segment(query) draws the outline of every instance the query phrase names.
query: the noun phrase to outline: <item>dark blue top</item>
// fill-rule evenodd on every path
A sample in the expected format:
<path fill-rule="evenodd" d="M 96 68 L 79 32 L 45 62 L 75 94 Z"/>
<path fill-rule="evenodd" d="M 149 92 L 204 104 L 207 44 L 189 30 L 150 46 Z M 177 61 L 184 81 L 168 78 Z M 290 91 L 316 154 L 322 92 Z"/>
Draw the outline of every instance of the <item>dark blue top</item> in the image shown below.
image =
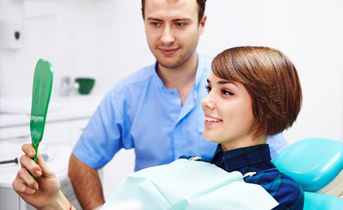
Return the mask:
<path fill-rule="evenodd" d="M 246 147 L 224 152 L 219 144 L 213 158 L 210 162 L 223 169 L 229 172 L 236 171 L 240 171 L 243 175 L 249 172 L 256 172 L 256 174 L 250 177 L 248 176 L 244 178 L 246 183 L 252 183 L 260 185 L 280 204 L 272 210 L 299 210 L 303 209 L 304 203 L 304 195 L 301 186 L 290 177 L 278 171 L 271 161 L 270 152 L 268 144 Z"/>

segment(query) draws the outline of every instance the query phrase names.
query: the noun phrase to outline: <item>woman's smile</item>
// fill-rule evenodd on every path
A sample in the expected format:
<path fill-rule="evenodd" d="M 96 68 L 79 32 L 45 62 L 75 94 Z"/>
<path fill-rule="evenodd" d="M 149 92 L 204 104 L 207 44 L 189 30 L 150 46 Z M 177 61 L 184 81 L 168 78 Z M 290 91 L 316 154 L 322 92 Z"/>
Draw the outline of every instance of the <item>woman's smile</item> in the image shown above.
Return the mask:
<path fill-rule="evenodd" d="M 222 120 L 207 114 L 205 114 L 205 120 L 204 122 L 205 126 L 209 126 L 214 125 L 220 123 L 221 123 L 224 121 Z"/>

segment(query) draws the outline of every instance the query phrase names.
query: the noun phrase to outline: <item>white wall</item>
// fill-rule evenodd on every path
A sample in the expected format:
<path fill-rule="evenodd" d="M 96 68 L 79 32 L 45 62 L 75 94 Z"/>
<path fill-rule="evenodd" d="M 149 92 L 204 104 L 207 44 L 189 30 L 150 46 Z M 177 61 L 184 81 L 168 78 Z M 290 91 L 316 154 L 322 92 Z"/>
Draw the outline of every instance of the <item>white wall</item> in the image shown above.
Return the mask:
<path fill-rule="evenodd" d="M 140 12 L 140 1 L 136 1 L 76 0 L 26 0 L 22 1 L 6 0 L 0 0 L 0 22 L 21 23 L 23 26 L 23 47 L 19 50 L 0 50 L 0 74 L 1 78 L 0 89 L 0 96 L 23 96 L 31 94 L 31 82 L 36 61 L 41 57 L 50 60 L 54 67 L 54 93 L 58 93 L 61 77 L 67 75 L 72 77 L 83 76 L 94 76 L 97 80 L 95 92 L 105 93 L 116 81 L 140 67 L 149 64 L 154 60 L 147 47 Z M 31 5 L 39 5 L 51 12 L 43 14 L 37 9 L 33 10 Z M 15 15 L 8 12 L 13 10 Z"/>
<path fill-rule="evenodd" d="M 18 97 L 31 94 L 31 84 L 35 63 L 40 56 L 49 60 L 54 64 L 54 94 L 58 92 L 60 78 L 65 75 L 74 76 L 92 76 L 96 78 L 97 82 L 94 93 L 103 94 L 117 81 L 140 67 L 152 63 L 154 59 L 147 46 L 145 39 L 143 23 L 141 17 L 139 0 L 41 0 L 0 0 L 0 21 L 11 22 L 22 22 L 24 27 L 24 44 L 21 50 L 13 51 L 6 51 L 0 50 L 0 96 Z M 208 0 L 207 9 L 208 19 L 205 32 L 200 41 L 198 51 L 209 56 L 214 56 L 221 51 L 232 46 L 243 45 L 264 45 L 277 48 L 285 53 L 295 64 L 299 73 L 303 89 L 304 101 L 302 110 L 297 121 L 291 129 L 284 133 L 290 143 L 306 137 L 319 136 L 343 140 L 343 2 L 339 0 L 258 0 L 242 0 L 238 1 L 222 0 Z M 39 16 L 39 12 L 31 9 L 30 5 L 37 2 L 49 11 L 47 15 Z M 128 164 L 122 163 L 123 170 L 131 170 L 132 164 L 132 152 L 122 155 L 128 159 Z M 104 179 L 110 182 L 114 177 L 115 169 Z M 104 194 L 109 195 L 113 188 L 106 185 Z M 114 162 L 109 167 L 118 163 Z"/>

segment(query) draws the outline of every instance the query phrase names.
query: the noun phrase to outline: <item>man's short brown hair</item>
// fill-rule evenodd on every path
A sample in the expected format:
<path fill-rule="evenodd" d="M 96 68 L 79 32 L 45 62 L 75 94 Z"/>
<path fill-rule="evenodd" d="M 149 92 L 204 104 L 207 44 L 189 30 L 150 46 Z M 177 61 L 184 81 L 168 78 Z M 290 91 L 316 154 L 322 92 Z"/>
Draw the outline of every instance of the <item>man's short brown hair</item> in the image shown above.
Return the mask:
<path fill-rule="evenodd" d="M 234 82 L 239 82 L 243 84 L 249 93 L 252 100 L 252 104 L 253 114 L 257 125 L 256 130 L 253 136 L 257 138 L 263 135 L 274 135 L 292 126 L 300 111 L 302 102 L 302 91 L 296 68 L 290 60 L 280 51 L 266 47 L 234 47 L 226 50 L 216 56 L 212 63 L 212 68 L 213 72 L 217 77 Z"/>
<path fill-rule="evenodd" d="M 198 5 L 198 20 L 199 24 L 204 15 L 206 3 L 206 0 L 196 0 Z M 145 0 L 142 0 L 141 3 L 141 9 L 143 17 L 144 19 L 145 17 L 145 12 L 144 10 L 145 6 L 144 8 L 145 4 Z"/>

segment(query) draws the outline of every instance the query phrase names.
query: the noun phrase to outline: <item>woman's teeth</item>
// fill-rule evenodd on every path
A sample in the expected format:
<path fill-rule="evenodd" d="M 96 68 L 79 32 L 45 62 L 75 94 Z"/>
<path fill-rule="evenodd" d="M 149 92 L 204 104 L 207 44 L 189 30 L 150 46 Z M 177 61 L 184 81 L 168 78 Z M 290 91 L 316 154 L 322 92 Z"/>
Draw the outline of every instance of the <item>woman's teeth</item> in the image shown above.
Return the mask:
<path fill-rule="evenodd" d="M 212 118 L 207 118 L 206 116 L 205 120 L 207 121 L 214 122 L 219 122 L 223 120 Z"/>

